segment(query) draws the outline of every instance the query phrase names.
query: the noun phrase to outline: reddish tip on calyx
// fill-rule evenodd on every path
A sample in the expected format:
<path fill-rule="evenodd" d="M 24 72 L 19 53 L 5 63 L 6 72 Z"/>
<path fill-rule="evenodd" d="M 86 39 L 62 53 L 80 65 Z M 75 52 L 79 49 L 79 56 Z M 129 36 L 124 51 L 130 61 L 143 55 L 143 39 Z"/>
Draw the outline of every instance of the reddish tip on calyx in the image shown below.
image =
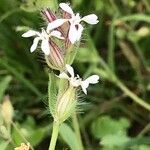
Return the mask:
<path fill-rule="evenodd" d="M 46 10 L 42 11 L 43 15 L 45 16 L 49 23 L 50 22 L 51 22 L 57 19 L 57 18 L 53 12 L 49 9 L 44 9 Z"/>

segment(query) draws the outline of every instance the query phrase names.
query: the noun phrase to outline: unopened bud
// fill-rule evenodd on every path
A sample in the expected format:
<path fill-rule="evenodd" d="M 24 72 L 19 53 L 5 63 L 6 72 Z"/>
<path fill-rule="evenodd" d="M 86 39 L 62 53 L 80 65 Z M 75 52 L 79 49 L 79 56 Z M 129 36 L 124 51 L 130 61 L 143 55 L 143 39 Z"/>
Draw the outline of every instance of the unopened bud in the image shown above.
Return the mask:
<path fill-rule="evenodd" d="M 65 93 L 61 95 L 63 96 L 58 97 L 57 103 L 56 106 L 56 114 L 54 119 L 56 120 L 54 121 L 57 121 L 61 123 L 62 122 L 69 118 L 74 111 L 76 106 L 76 88 L 75 88 L 71 86 L 64 92 Z"/>
<path fill-rule="evenodd" d="M 3 118 L 3 119 L 7 125 L 11 124 L 11 123 L 13 116 L 14 111 L 11 103 L 9 99 L 9 96 L 5 96 L 4 100 L 1 107 L 1 111 Z"/>
<path fill-rule="evenodd" d="M 61 50 L 56 43 L 51 40 L 50 43 L 50 50 L 51 50 L 49 55 L 45 55 L 46 62 L 50 68 L 58 70 L 63 70 L 65 65 L 64 58 L 64 56 Z"/>

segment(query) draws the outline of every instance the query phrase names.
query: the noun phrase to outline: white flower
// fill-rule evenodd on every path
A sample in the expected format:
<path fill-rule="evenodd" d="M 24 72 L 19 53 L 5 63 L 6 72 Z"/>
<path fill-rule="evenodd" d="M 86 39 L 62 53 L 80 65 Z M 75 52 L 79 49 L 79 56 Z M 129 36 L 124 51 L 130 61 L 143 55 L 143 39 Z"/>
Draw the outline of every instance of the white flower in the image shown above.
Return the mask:
<path fill-rule="evenodd" d="M 76 41 L 79 41 L 81 37 L 83 29 L 84 29 L 82 25 L 79 23 L 82 21 L 84 21 L 89 24 L 96 24 L 100 21 L 96 20 L 99 18 L 94 14 L 91 14 L 86 16 L 82 18 L 81 18 L 79 13 L 75 14 L 74 13 L 71 7 L 65 3 L 60 3 L 59 5 L 62 10 L 63 8 L 63 10 L 71 15 L 71 18 L 67 20 L 70 22 L 69 37 L 69 39 L 73 45 Z"/>
<path fill-rule="evenodd" d="M 99 76 L 97 75 L 93 75 L 89 77 L 85 80 L 82 80 L 79 76 L 78 74 L 75 78 L 74 71 L 74 69 L 69 65 L 67 63 L 66 68 L 66 69 L 70 75 L 70 76 L 64 72 L 60 73 L 58 77 L 61 78 L 69 80 L 70 84 L 75 87 L 81 86 L 82 89 L 85 94 L 87 94 L 87 90 L 86 89 L 88 88 L 89 84 L 95 84 L 99 82 L 98 79 L 99 81 Z"/>
<path fill-rule="evenodd" d="M 42 41 L 41 44 L 41 48 L 45 55 L 49 55 L 50 53 L 50 51 L 49 38 L 53 36 L 54 37 L 56 37 L 60 39 L 65 39 L 60 35 L 62 34 L 58 31 L 56 30 L 52 30 L 58 27 L 62 24 L 63 24 L 64 20 L 62 19 L 58 19 L 56 20 L 51 23 L 49 23 L 46 30 L 42 29 L 42 32 L 41 33 L 37 31 L 31 30 L 28 31 L 23 34 L 22 37 L 28 37 L 35 36 L 33 43 L 30 49 L 31 52 L 35 51 L 40 40 Z"/>

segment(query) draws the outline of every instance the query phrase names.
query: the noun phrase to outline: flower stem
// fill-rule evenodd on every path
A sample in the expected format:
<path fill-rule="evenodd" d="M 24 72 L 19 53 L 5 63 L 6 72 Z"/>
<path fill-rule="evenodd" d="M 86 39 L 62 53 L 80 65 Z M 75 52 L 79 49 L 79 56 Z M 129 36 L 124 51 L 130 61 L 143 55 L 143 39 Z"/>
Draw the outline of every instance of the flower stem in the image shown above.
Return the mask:
<path fill-rule="evenodd" d="M 59 123 L 54 121 L 53 124 L 53 128 L 51 140 L 49 148 L 49 150 L 55 150 L 55 148 L 57 140 L 59 129 Z"/>
<path fill-rule="evenodd" d="M 133 100 L 138 104 L 142 106 L 146 109 L 150 111 L 150 105 L 147 103 L 142 99 L 132 92 L 119 80 L 117 80 L 116 83 L 117 86 L 127 95 L 131 98 L 133 99 L 131 100 Z"/>
<path fill-rule="evenodd" d="M 150 121 L 138 135 L 138 137 L 142 137 L 143 135 L 149 131 L 150 131 Z"/>
<path fill-rule="evenodd" d="M 83 144 L 81 138 L 80 130 L 77 116 L 76 111 L 72 116 L 73 125 L 77 139 L 78 140 L 80 149 L 78 150 L 83 150 Z"/>
<path fill-rule="evenodd" d="M 107 65 L 104 60 L 100 57 L 101 58 L 100 61 L 101 64 L 105 70 L 105 71 L 108 75 L 108 77 L 106 77 L 106 78 L 115 84 L 128 96 L 135 102 L 141 106 L 149 111 L 150 111 L 150 104 L 146 102 L 135 94 L 130 90 L 129 90 L 123 82 L 119 79 L 117 77 L 111 70 Z M 99 69 L 95 69 L 95 72 L 101 75 L 101 73 Z"/>

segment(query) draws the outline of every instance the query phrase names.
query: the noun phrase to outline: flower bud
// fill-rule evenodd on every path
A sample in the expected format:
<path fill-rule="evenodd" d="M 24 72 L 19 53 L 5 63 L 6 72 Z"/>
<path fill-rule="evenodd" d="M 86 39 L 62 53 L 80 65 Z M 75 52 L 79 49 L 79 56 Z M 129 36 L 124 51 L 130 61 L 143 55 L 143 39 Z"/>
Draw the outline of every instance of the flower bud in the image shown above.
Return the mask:
<path fill-rule="evenodd" d="M 58 98 L 56 106 L 56 113 L 54 117 L 55 121 L 59 121 L 57 122 L 61 123 L 70 117 L 73 112 L 74 112 L 76 105 L 77 101 L 76 103 L 76 88 L 75 88 L 72 86 L 71 86 L 64 92 L 65 93 L 58 97 Z"/>
<path fill-rule="evenodd" d="M 45 55 L 45 58 L 46 62 L 50 68 L 58 70 L 63 70 L 65 65 L 64 58 L 64 57 L 61 50 L 56 44 L 56 43 L 51 40 L 50 42 L 49 40 L 50 44 L 50 53 L 49 55 Z"/>
<path fill-rule="evenodd" d="M 11 124 L 11 123 L 13 116 L 14 111 L 11 103 L 9 99 L 9 96 L 5 96 L 4 100 L 1 107 L 1 111 L 3 118 L 3 119 L 7 125 Z"/>

